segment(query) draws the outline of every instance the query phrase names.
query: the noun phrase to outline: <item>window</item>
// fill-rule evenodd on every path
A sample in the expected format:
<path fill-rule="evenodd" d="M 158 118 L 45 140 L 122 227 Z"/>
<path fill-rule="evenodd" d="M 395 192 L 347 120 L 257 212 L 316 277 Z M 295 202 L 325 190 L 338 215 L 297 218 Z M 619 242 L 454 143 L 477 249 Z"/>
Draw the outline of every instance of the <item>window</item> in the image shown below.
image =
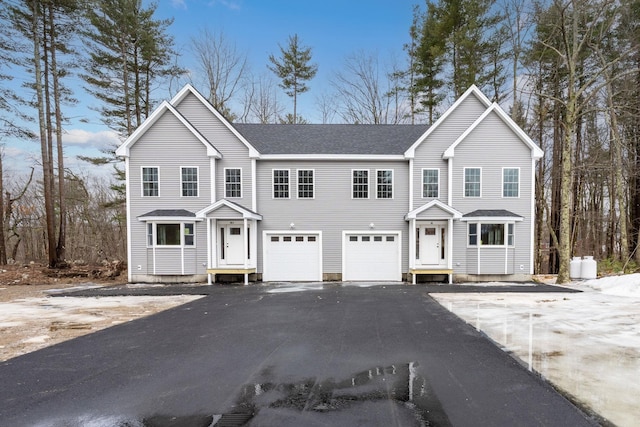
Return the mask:
<path fill-rule="evenodd" d="M 363 198 L 365 199 L 369 197 L 368 190 L 368 170 L 352 170 L 352 198 Z"/>
<path fill-rule="evenodd" d="M 298 198 L 314 198 L 314 170 L 297 170 L 298 178 Z"/>
<path fill-rule="evenodd" d="M 147 245 L 150 246 L 195 246 L 195 228 L 194 223 L 147 223 Z"/>
<path fill-rule="evenodd" d="M 393 198 L 393 170 L 377 170 L 377 185 L 376 198 L 381 199 L 389 199 Z"/>
<path fill-rule="evenodd" d="M 519 168 L 503 168 L 503 197 L 519 197 Z"/>
<path fill-rule="evenodd" d="M 468 223 L 468 246 L 478 246 L 478 229 L 479 231 L 479 244 L 483 246 L 506 246 L 514 246 L 514 224 L 510 223 L 506 224 L 502 223 Z M 505 235 L 505 228 L 506 230 L 506 238 Z"/>
<path fill-rule="evenodd" d="M 273 198 L 289 198 L 289 170 L 273 170 Z"/>
<path fill-rule="evenodd" d="M 469 246 L 476 246 L 477 244 L 477 224 L 473 223 L 469 223 L 471 224 L 468 224 L 468 242 Z"/>
<path fill-rule="evenodd" d="M 142 185 L 143 197 L 159 197 L 159 167 L 142 167 Z"/>
<path fill-rule="evenodd" d="M 481 197 L 481 168 L 464 168 L 464 181 L 465 185 L 464 194 L 465 197 Z"/>
<path fill-rule="evenodd" d="M 423 169 L 422 183 L 423 185 L 423 198 L 439 198 L 439 169 Z"/>
<path fill-rule="evenodd" d="M 232 198 L 238 198 L 242 197 L 241 184 L 241 169 L 225 169 L 225 197 Z"/>
<path fill-rule="evenodd" d="M 198 167 L 181 167 L 181 179 L 182 197 L 198 197 Z"/>

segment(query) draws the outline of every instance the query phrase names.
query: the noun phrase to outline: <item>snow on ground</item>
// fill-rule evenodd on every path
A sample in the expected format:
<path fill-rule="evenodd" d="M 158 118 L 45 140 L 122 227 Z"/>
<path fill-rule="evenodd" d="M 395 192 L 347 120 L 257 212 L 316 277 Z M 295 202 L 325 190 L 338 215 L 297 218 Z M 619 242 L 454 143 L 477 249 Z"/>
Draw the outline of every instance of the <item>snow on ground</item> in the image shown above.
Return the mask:
<path fill-rule="evenodd" d="M 521 360 L 524 365 L 540 374 L 565 393 L 618 426 L 637 426 L 640 419 L 640 328 L 640 273 L 572 283 L 567 286 L 584 292 L 567 294 L 549 293 L 431 294 L 439 303 L 488 336 L 498 345 Z"/>

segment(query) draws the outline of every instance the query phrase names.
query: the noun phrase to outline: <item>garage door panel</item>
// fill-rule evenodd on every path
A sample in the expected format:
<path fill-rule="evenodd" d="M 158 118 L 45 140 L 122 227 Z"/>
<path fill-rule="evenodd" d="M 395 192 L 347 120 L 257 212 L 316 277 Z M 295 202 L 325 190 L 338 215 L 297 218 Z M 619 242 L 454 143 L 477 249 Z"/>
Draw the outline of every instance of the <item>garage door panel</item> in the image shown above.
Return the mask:
<path fill-rule="evenodd" d="M 267 234 L 264 243 L 264 252 L 263 281 L 322 281 L 321 262 L 321 243 L 319 234 Z"/>
<path fill-rule="evenodd" d="M 400 256 L 401 247 L 399 234 L 358 234 L 350 233 L 345 235 L 343 248 L 344 252 L 343 280 L 377 281 L 381 280 L 396 281 L 401 281 Z"/>

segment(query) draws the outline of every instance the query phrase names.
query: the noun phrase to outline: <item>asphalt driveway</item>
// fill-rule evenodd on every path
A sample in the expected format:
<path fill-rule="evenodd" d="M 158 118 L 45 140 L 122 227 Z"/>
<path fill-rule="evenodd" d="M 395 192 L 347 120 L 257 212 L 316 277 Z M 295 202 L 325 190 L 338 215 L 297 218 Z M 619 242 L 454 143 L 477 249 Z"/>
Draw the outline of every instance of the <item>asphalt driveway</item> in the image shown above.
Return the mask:
<path fill-rule="evenodd" d="M 429 297 L 427 287 L 406 285 L 358 287 L 324 284 L 303 291 L 274 286 L 217 286 L 201 288 L 207 295 L 197 301 L 0 363 L 0 426 L 240 426 L 395 426 L 431 425 L 446 426 L 591 426 L 597 424 L 544 382 Z"/>

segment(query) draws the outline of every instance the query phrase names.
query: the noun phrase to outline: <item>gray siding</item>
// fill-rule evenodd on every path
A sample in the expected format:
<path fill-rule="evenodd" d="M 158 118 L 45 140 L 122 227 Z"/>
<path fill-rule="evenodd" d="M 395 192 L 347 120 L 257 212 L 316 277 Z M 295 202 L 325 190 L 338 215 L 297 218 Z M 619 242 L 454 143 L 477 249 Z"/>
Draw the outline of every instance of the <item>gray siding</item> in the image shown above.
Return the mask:
<path fill-rule="evenodd" d="M 237 219 L 242 218 L 242 214 L 237 211 L 226 206 L 221 206 L 221 207 L 209 213 L 206 217 L 213 218 L 224 219 L 233 218 Z"/>
<path fill-rule="evenodd" d="M 249 149 L 192 94 L 189 94 L 175 107 L 207 140 L 211 142 L 222 155 L 222 159 L 216 160 L 216 200 L 224 198 L 224 168 L 242 168 L 242 198 L 232 198 L 231 200 L 251 209 L 252 192 L 251 185 L 251 161 L 249 157 Z"/>
<path fill-rule="evenodd" d="M 408 161 L 360 161 L 259 161 L 257 166 L 258 198 L 259 213 L 264 217 L 259 223 L 259 237 L 266 230 L 289 230 L 291 222 L 295 224 L 295 230 L 318 230 L 322 231 L 324 273 L 340 273 L 342 269 L 342 230 L 370 231 L 369 224 L 374 223 L 374 230 L 385 230 L 402 231 L 402 271 L 406 272 L 408 268 L 408 223 L 404 219 L 408 204 Z M 375 172 L 382 169 L 394 169 L 393 199 L 376 199 Z M 274 199 L 272 187 L 272 169 L 290 169 L 290 199 Z M 314 199 L 297 199 L 297 169 L 314 169 Z M 369 169 L 369 199 L 352 199 L 352 173 L 354 169 Z M 260 238 L 258 254 L 262 255 L 262 243 Z M 262 271 L 262 261 L 260 257 L 259 271 Z"/>
<path fill-rule="evenodd" d="M 170 112 L 165 112 L 147 132 L 131 147 L 129 163 L 130 206 L 131 266 L 133 273 L 148 271 L 150 275 L 153 271 L 152 258 L 146 245 L 146 224 L 136 219 L 141 215 L 157 209 L 174 209 L 178 207 L 195 213 L 210 204 L 210 168 L 205 146 Z M 173 257 L 174 248 L 157 248 L 156 253 L 156 273 L 161 274 L 181 274 L 181 256 Z M 181 197 L 181 167 L 199 167 L 199 197 Z M 159 197 L 142 197 L 141 167 L 159 167 Z M 194 266 L 206 261 L 206 243 L 197 246 Z M 207 234 L 198 224 L 196 228 L 197 239 L 200 240 L 200 234 Z M 164 258 L 158 265 L 159 256 Z M 159 264 L 162 272 L 158 273 Z M 142 270 L 136 269 L 139 264 Z"/>
<path fill-rule="evenodd" d="M 531 151 L 495 113 L 489 115 L 463 142 L 456 147 L 453 162 L 453 207 L 465 214 L 478 209 L 505 209 L 523 217 L 523 221 L 515 223 L 515 249 L 511 265 L 515 273 L 528 273 L 530 269 L 531 222 L 533 214 L 531 210 L 532 191 L 532 166 Z M 502 198 L 502 175 L 504 167 L 511 168 L 520 168 L 520 185 L 518 198 Z M 481 198 L 464 197 L 464 167 L 478 167 L 482 169 L 481 178 Z M 499 269 L 501 275 L 504 271 L 504 251 L 502 257 L 486 254 L 488 248 L 483 248 L 481 255 L 481 274 L 487 274 Z M 463 273 L 475 274 L 477 267 L 471 268 L 471 263 L 475 261 L 474 248 L 466 251 L 454 251 L 454 268 L 459 261 Z M 454 236 L 454 247 L 467 247 L 466 223 L 458 222 Z M 522 264 L 523 270 L 519 269 Z M 467 269 L 462 268 L 467 265 Z"/>
<path fill-rule="evenodd" d="M 412 210 L 432 200 L 431 198 L 423 198 L 422 187 L 422 169 L 440 169 L 440 177 L 439 200 L 447 204 L 448 192 L 448 161 L 441 159 L 444 152 L 486 109 L 485 105 L 473 95 L 470 95 L 440 124 L 416 150 L 413 169 L 413 177 L 414 193 Z"/>

